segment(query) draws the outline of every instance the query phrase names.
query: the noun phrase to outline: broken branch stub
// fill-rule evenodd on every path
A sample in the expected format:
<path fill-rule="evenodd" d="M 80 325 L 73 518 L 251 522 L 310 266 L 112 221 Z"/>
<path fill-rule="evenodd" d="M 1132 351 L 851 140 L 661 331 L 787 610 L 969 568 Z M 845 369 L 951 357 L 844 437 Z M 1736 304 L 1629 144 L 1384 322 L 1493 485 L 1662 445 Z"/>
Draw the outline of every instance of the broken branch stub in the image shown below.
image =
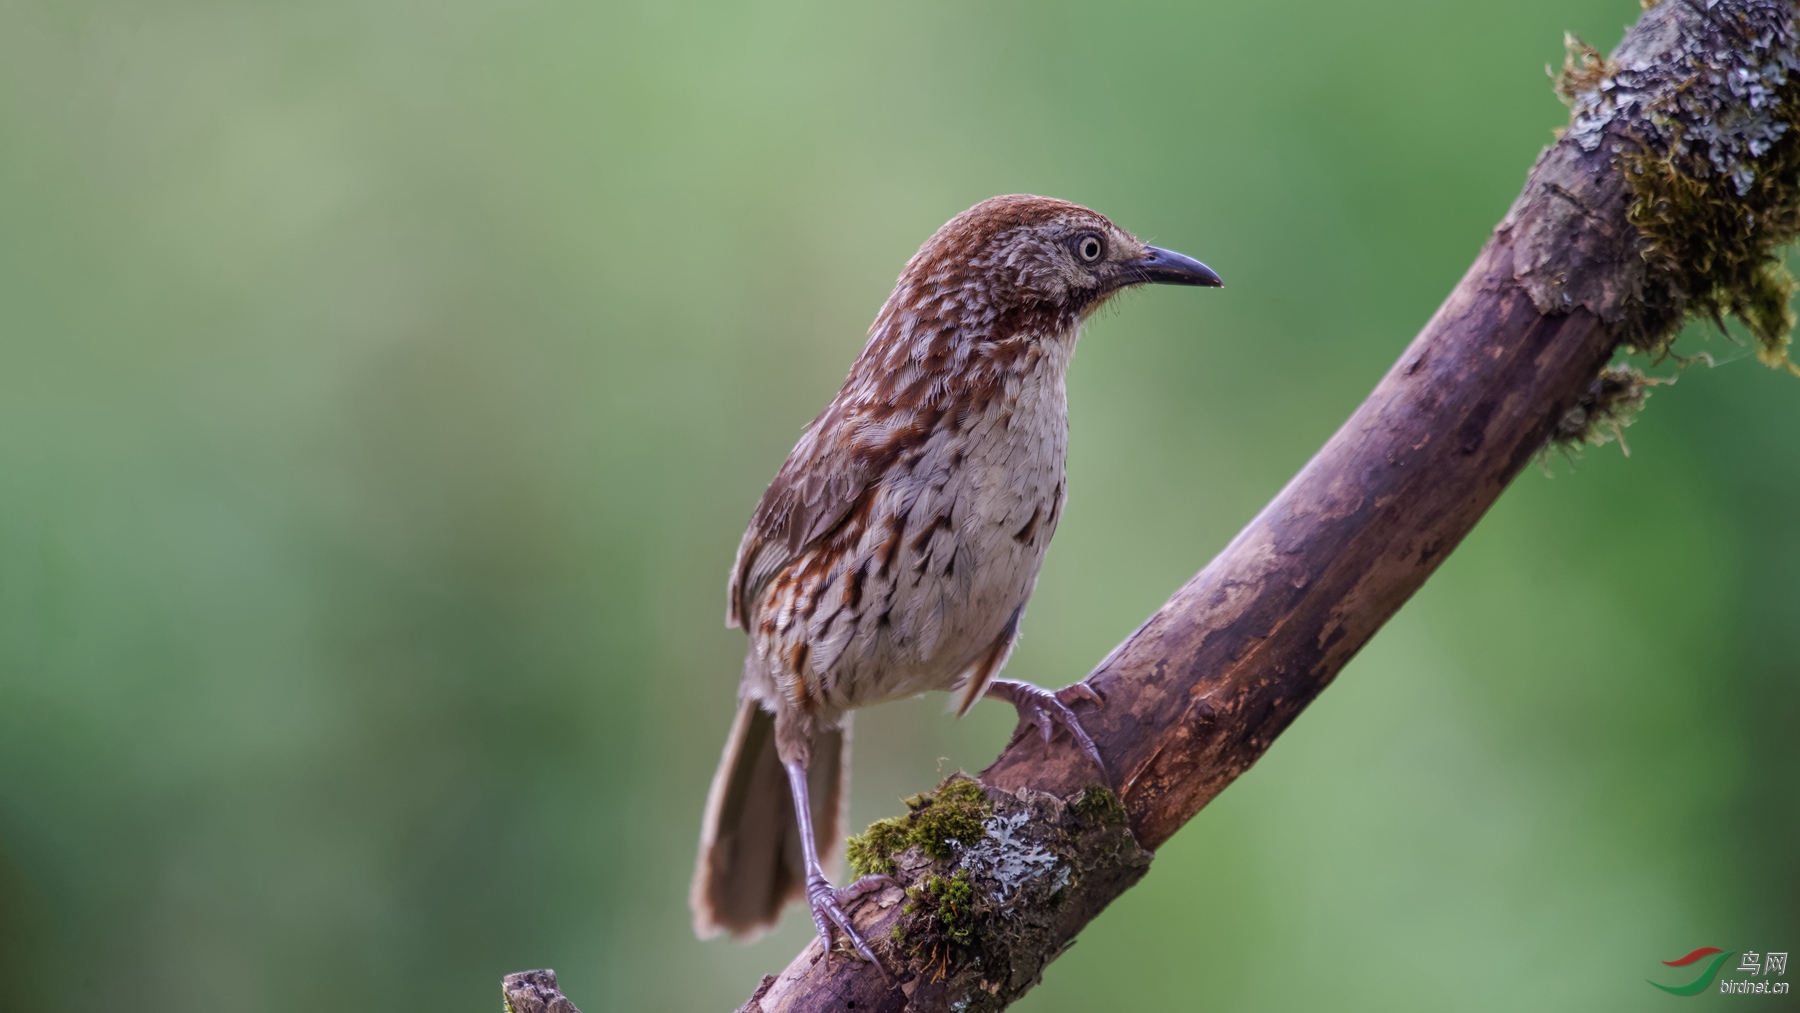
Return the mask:
<path fill-rule="evenodd" d="M 581 1013 L 560 991 L 554 969 L 540 969 L 506 975 L 503 980 L 503 1001 L 506 1013 Z"/>

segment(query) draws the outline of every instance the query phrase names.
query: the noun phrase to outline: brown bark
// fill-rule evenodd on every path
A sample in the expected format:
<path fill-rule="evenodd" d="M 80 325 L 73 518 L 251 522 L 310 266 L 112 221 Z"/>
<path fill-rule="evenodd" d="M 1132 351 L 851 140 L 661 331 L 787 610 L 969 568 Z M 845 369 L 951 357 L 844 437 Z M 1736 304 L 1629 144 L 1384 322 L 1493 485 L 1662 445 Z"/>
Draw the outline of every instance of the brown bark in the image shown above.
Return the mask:
<path fill-rule="evenodd" d="M 554 970 L 544 969 L 507 974 L 503 980 L 503 997 L 506 1013 L 580 1013 L 573 1003 L 560 993 Z"/>
<path fill-rule="evenodd" d="M 1452 293 L 1360 408 L 1274 500 L 1209 564 L 1100 665 L 1088 680 L 1107 703 L 1072 703 L 1106 760 L 1106 781 L 1122 801 L 1136 845 L 1154 850 L 1253 763 L 1442 562 L 1586 395 L 1620 342 L 1673 325 L 1670 319 L 1646 319 L 1648 277 L 1641 236 L 1626 218 L 1632 196 L 1620 158 L 1641 151 L 1642 125 L 1623 113 L 1602 128 L 1564 138 L 1541 155 L 1522 194 Z M 999 1009 L 1025 992 L 1086 921 L 1141 876 L 1146 854 L 1112 843 L 1105 863 L 1064 855 L 1075 874 L 1039 922 L 1038 951 L 989 947 L 961 962 L 899 942 L 888 945 L 886 969 L 835 954 L 824 961 L 816 939 L 779 977 L 764 979 L 745 1011 Z M 1658 61 L 1740 45 L 1749 18 L 1785 18 L 1777 40 L 1791 57 L 1792 10 L 1756 0 L 1727 0 L 1714 6 L 1666 0 L 1631 30 L 1616 56 L 1627 68 L 1644 65 L 1670 89 L 1725 91 L 1718 81 L 1653 73 Z M 1002 813 L 1024 806 L 1075 828 L 1076 795 L 1101 776 L 1062 736 L 1047 748 L 1034 736 L 1017 737 L 980 778 Z M 868 939 L 885 939 L 903 916 L 904 896 L 892 888 L 854 912 Z M 923 882 L 933 869 L 913 851 L 897 872 L 908 885 Z"/>

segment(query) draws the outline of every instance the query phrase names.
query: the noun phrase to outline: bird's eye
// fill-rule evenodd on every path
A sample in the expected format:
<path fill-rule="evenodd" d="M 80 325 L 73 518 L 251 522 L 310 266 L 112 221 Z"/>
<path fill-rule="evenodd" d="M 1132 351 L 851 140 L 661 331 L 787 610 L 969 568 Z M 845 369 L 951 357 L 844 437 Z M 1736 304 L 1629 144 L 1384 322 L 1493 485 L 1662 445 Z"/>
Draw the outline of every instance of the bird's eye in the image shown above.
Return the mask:
<path fill-rule="evenodd" d="M 1079 238 L 1074 245 L 1075 251 L 1082 262 L 1091 263 L 1097 262 L 1103 254 L 1104 248 L 1102 240 L 1097 236 L 1090 234 Z"/>

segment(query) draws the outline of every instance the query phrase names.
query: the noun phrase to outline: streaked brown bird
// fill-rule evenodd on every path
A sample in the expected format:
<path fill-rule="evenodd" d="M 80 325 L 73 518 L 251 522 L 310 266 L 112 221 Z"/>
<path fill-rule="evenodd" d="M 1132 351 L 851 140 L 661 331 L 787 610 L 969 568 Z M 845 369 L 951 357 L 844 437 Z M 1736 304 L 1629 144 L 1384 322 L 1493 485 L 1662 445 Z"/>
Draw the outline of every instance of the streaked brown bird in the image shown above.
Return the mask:
<path fill-rule="evenodd" d="M 1062 698 L 1031 684 L 995 678 L 1009 655 L 1065 499 L 1066 373 L 1082 322 L 1115 293 L 1143 283 L 1221 286 L 1213 270 L 1184 255 L 1148 246 L 1094 211 L 1062 200 L 1017 194 L 984 200 L 941 227 L 906 264 L 840 391 L 805 431 L 763 496 L 738 549 L 728 586 L 727 625 L 744 627 L 750 640 L 734 721 L 707 802 L 691 899 L 697 934 L 752 935 L 773 925 L 784 905 L 804 894 L 828 954 L 835 925 L 864 959 L 876 959 L 844 909 L 887 879 L 871 876 L 840 890 L 828 881 L 820 862 L 843 838 L 852 709 L 933 690 L 952 690 L 960 716 L 985 695 L 1010 702 L 1047 739 L 1060 727 L 1100 765 L 1100 754 Z M 1079 683 L 1061 694 L 1098 698 Z"/>

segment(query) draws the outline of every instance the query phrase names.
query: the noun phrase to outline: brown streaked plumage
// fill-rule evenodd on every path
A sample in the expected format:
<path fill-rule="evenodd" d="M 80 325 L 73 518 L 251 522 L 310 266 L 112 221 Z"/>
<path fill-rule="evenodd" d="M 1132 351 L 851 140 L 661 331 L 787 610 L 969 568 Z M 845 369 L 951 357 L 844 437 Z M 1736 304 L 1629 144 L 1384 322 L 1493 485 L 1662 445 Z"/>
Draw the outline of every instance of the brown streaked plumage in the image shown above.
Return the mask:
<path fill-rule="evenodd" d="M 1059 724 L 1100 764 L 1100 757 L 1062 700 L 1032 685 L 995 679 L 1008 656 L 1063 504 L 1067 417 L 1064 378 L 1082 321 L 1117 291 L 1146 281 L 1217 286 L 1219 278 L 1198 261 L 1145 245 L 1092 210 L 1051 198 L 1017 195 L 986 200 L 946 223 L 908 262 L 840 391 L 804 433 L 757 506 L 730 575 L 726 620 L 750 637 L 735 723 L 709 796 L 691 899 L 699 934 L 750 935 L 773 924 L 784 904 L 804 893 L 828 950 L 834 924 L 866 959 L 875 959 L 842 911 L 878 881 L 833 889 L 819 863 L 843 837 L 841 797 L 848 774 L 849 711 L 928 690 L 956 690 L 959 714 L 985 695 L 1009 701 L 1048 738 Z"/>

